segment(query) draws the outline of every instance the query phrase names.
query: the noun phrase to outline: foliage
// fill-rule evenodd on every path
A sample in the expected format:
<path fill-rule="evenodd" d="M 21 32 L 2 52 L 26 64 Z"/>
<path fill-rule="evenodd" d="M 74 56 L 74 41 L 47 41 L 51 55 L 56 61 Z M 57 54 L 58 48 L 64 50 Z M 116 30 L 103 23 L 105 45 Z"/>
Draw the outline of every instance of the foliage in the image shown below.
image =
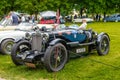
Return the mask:
<path fill-rule="evenodd" d="M 85 8 L 87 8 L 89 14 L 90 13 L 111 13 L 118 12 L 116 13 L 120 12 L 120 1 L 118 0 L 92 0 L 94 1 L 88 0 L 0 0 L 0 15 L 7 14 L 8 12 L 12 10 L 16 11 L 25 12 L 32 14 L 33 13 L 37 13 L 41 11 L 48 10 L 52 10 L 56 11 L 59 7 L 60 9 L 62 14 L 66 15 L 74 8 L 75 8 L 80 11 L 84 9 Z"/>

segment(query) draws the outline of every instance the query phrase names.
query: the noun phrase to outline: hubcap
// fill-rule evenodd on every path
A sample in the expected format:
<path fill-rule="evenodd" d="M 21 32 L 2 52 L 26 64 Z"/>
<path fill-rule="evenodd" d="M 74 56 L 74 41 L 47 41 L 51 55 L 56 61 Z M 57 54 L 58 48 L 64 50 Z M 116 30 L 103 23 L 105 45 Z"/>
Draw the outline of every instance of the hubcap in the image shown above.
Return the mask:
<path fill-rule="evenodd" d="M 101 44 L 101 48 L 102 52 L 105 52 L 108 48 L 109 45 L 107 39 L 106 38 L 104 39 L 103 40 Z"/>
<path fill-rule="evenodd" d="M 8 43 L 5 48 L 5 52 L 8 54 L 11 54 L 11 50 L 13 46 L 13 45 L 12 41 L 11 43 Z"/>

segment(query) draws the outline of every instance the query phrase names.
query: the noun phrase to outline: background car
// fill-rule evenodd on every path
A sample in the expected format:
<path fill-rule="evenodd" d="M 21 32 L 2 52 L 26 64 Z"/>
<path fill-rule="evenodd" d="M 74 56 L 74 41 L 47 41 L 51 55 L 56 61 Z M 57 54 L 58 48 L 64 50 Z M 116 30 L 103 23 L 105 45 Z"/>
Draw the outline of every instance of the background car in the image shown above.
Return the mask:
<path fill-rule="evenodd" d="M 42 27 L 46 27 L 48 31 L 49 29 L 51 32 L 51 30 L 56 28 L 57 29 L 61 27 L 65 27 L 67 25 L 63 24 L 37 24 L 35 25 L 41 29 Z"/>
<path fill-rule="evenodd" d="M 102 20 L 105 22 L 112 21 L 116 22 L 120 21 L 120 14 L 114 14 L 112 15 L 107 17 Z"/>
<path fill-rule="evenodd" d="M 42 17 L 42 18 L 39 22 L 39 24 L 56 24 L 57 22 L 56 17 Z M 65 21 L 61 16 L 60 20 L 61 21 L 58 23 L 63 24 L 65 23 Z"/>
<path fill-rule="evenodd" d="M 3 54 L 11 54 L 11 49 L 14 43 L 14 40 L 23 38 L 25 36 L 26 32 L 30 32 L 29 33 L 33 32 L 33 28 L 35 28 L 35 24 L 29 23 L 20 23 L 18 27 L 17 25 L 15 28 L 15 30 L 12 30 L 0 31 L 0 52 Z"/>
<path fill-rule="evenodd" d="M 86 20 L 87 22 L 91 22 L 95 21 L 91 18 L 77 18 L 72 20 L 74 21 L 72 22 L 82 22 L 82 20 Z"/>
<path fill-rule="evenodd" d="M 14 30 L 15 29 L 17 25 L 12 25 L 12 23 L 9 19 L 5 18 L 3 18 L 0 22 L 0 31 L 7 30 Z"/>
<path fill-rule="evenodd" d="M 26 22 L 22 22 L 17 26 L 16 25 L 15 29 L 26 30 L 30 30 L 34 28 L 37 24 L 35 23 Z"/>
<path fill-rule="evenodd" d="M 24 37 L 26 33 L 27 32 L 31 33 L 31 31 L 18 30 L 15 30 L 11 31 L 1 31 L 0 34 L 0 52 L 3 54 L 11 54 L 11 49 L 13 45 L 15 40 L 20 39 Z"/>
<path fill-rule="evenodd" d="M 1 19 L 0 26 L 0 31 L 11 30 L 20 29 L 24 30 L 28 30 L 32 28 L 32 26 L 35 26 L 37 24 L 35 23 L 34 23 L 30 22 L 32 23 L 28 22 L 21 22 L 21 23 L 17 25 L 13 25 L 9 20 L 5 19 L 3 19 L 2 21 Z"/>

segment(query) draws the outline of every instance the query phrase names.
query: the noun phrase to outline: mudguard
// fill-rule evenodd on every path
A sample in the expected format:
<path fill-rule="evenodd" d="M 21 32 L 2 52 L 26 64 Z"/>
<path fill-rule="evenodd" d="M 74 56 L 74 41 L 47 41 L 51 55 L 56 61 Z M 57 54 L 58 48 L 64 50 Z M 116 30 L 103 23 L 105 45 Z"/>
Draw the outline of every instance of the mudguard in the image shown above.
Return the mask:
<path fill-rule="evenodd" d="M 27 43 L 31 45 L 30 41 L 26 40 L 28 39 L 23 38 L 21 39 L 17 39 L 13 42 L 17 43 L 22 42 Z"/>
<path fill-rule="evenodd" d="M 29 41 L 27 39 L 23 38 L 17 38 L 13 41 L 16 43 L 17 43 L 24 40 Z"/>
<path fill-rule="evenodd" d="M 103 32 L 102 31 L 99 35 L 98 33 L 97 39 L 97 43 L 99 43 L 103 35 L 107 35 L 109 39 L 110 42 L 110 38 L 108 34 Z"/>
<path fill-rule="evenodd" d="M 55 45 L 57 43 L 62 43 L 66 45 L 66 41 L 62 39 L 58 38 L 53 40 L 48 44 L 51 46 Z"/>

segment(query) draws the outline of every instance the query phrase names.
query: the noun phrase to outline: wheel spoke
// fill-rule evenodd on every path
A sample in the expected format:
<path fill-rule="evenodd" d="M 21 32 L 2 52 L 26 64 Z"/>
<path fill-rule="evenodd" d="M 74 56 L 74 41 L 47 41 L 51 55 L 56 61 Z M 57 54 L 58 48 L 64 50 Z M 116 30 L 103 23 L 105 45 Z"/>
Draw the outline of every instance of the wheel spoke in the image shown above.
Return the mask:
<path fill-rule="evenodd" d="M 108 46 L 108 42 L 106 38 L 104 39 L 103 40 L 101 44 L 101 51 L 104 52 L 106 51 L 109 45 Z"/>
<path fill-rule="evenodd" d="M 52 67 L 56 68 L 60 66 L 63 62 L 64 61 L 64 57 L 65 53 L 63 52 L 65 52 L 63 48 L 61 46 L 57 47 L 59 46 L 55 47 L 51 55 L 50 60 L 51 58 L 50 62 L 52 66 Z"/>
<path fill-rule="evenodd" d="M 24 44 L 20 45 L 19 44 L 17 51 L 16 50 L 16 55 L 21 55 L 25 53 L 27 51 L 31 49 L 26 45 L 22 45 Z"/>

